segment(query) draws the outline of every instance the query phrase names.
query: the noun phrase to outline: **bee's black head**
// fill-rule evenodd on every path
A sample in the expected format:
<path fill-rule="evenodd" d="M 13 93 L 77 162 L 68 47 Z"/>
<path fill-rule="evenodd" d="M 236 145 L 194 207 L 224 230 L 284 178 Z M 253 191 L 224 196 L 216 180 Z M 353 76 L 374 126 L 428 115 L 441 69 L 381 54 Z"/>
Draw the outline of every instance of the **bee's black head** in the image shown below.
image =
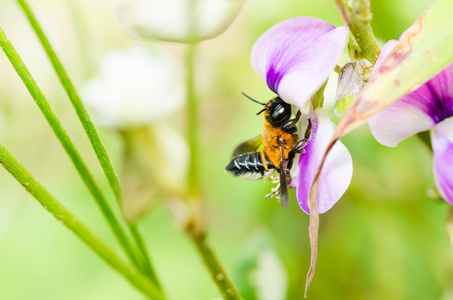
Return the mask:
<path fill-rule="evenodd" d="M 250 97 L 244 93 L 241 93 L 245 96 L 252 101 L 259 104 L 263 105 L 265 107 L 257 113 L 257 115 L 262 114 L 260 113 L 265 112 L 265 116 L 267 121 L 272 125 L 276 127 L 281 126 L 291 117 L 291 105 L 285 102 L 279 97 L 277 97 L 271 100 L 266 104 L 258 101 Z"/>
<path fill-rule="evenodd" d="M 291 105 L 285 102 L 281 99 L 281 98 L 277 97 L 276 98 L 272 100 L 268 103 L 263 111 L 266 111 L 265 114 L 267 121 L 272 125 L 276 127 L 282 126 L 291 116 L 292 111 L 291 106 Z"/>

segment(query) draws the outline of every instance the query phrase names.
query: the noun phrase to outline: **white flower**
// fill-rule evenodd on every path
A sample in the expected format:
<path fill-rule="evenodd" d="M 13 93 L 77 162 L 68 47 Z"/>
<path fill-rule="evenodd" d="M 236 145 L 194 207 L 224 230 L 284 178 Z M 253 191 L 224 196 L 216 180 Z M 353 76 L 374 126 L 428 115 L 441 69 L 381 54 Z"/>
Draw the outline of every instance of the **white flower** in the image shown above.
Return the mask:
<path fill-rule="evenodd" d="M 129 129 L 144 126 L 160 118 L 167 117 L 183 104 L 184 96 L 184 89 L 182 83 L 178 82 L 175 69 L 169 56 L 157 48 L 152 49 L 135 47 L 125 51 L 113 51 L 105 55 L 101 62 L 99 76 L 87 82 L 82 89 L 82 95 L 85 102 L 92 112 L 99 123 L 106 127 L 121 129 Z"/>

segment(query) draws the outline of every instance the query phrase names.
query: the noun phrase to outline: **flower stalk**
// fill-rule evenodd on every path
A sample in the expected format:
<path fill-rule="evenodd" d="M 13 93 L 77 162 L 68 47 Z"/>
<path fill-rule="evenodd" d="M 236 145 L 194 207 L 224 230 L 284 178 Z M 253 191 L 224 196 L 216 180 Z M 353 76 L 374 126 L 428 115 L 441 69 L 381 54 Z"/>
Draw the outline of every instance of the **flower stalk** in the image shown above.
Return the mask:
<path fill-rule="evenodd" d="M 372 16 L 369 6 L 369 0 L 354 0 L 351 2 L 352 6 L 351 9 L 348 5 L 349 0 L 335 0 L 335 3 L 342 18 L 351 31 L 351 33 L 361 50 L 361 55 L 367 59 L 370 63 L 375 64 L 380 54 L 380 49 L 374 36 L 370 23 Z"/>
<path fill-rule="evenodd" d="M 128 265 L 122 260 L 103 242 L 96 236 L 77 218 L 65 207 L 28 172 L 25 168 L 4 146 L 0 144 L 0 163 L 38 202 L 58 220 L 61 222 L 76 235 L 89 247 L 101 257 L 106 263 L 119 272 L 133 285 L 150 299 L 155 299 L 159 300 L 164 299 L 159 289 L 149 279 L 145 277 L 134 268 Z"/>
<path fill-rule="evenodd" d="M 204 233 L 200 233 L 192 236 L 196 246 L 202 257 L 205 264 L 208 268 L 211 274 L 213 280 L 217 286 L 224 300 L 235 300 L 242 299 L 237 290 L 231 281 L 227 276 L 224 270 L 206 240 L 206 237 Z"/>

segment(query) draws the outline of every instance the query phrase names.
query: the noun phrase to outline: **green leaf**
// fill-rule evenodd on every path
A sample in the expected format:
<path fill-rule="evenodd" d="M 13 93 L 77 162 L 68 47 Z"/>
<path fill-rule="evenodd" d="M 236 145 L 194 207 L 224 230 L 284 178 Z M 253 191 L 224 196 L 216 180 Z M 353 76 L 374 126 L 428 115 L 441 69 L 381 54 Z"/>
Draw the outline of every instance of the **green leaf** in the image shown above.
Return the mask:
<path fill-rule="evenodd" d="M 359 95 L 356 103 L 343 118 L 334 136 L 337 139 L 366 121 L 371 116 L 380 111 L 406 94 L 412 91 L 428 80 L 453 61 L 453 44 L 451 40 L 453 36 L 453 19 L 451 15 L 453 11 L 453 0 L 437 0 L 429 9 L 425 11 L 405 33 L 395 47 L 374 73 L 372 78 L 365 86 Z"/>

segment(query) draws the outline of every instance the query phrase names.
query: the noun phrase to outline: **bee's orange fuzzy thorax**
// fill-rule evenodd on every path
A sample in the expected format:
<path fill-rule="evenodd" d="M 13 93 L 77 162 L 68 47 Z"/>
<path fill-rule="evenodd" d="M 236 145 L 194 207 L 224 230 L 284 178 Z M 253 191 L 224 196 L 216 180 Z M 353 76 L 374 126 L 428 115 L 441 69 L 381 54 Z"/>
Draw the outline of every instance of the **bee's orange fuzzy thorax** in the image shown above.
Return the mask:
<path fill-rule="evenodd" d="M 269 160 L 273 163 L 276 168 L 280 168 L 281 158 L 281 147 L 279 143 L 279 139 L 283 138 L 285 142 L 284 149 L 284 159 L 287 160 L 289 152 L 294 148 L 298 141 L 298 134 L 291 134 L 283 131 L 281 127 L 273 127 L 267 120 L 265 111 L 265 121 L 263 127 L 262 134 L 263 152 L 268 156 Z"/>

